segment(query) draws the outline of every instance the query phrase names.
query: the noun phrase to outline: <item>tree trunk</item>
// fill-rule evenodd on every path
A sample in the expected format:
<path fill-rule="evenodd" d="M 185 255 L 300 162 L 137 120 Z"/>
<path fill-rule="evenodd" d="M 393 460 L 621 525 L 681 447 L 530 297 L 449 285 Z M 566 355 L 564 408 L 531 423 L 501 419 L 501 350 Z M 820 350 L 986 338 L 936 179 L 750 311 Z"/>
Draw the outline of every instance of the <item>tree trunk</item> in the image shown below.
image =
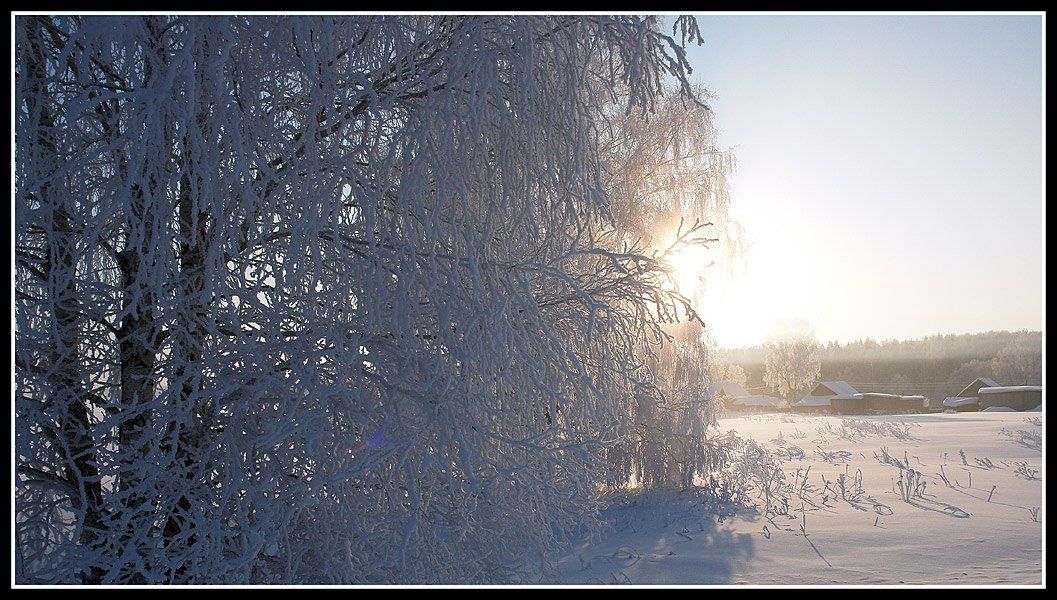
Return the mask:
<path fill-rule="evenodd" d="M 58 470 L 79 492 L 79 496 L 71 498 L 75 507 L 84 511 L 78 543 L 92 548 L 101 537 L 104 526 L 101 519 L 102 491 L 91 421 L 92 403 L 81 384 L 80 345 L 80 301 L 76 284 L 77 231 L 71 221 L 68 200 L 50 183 L 44 183 L 38 193 L 41 205 L 46 207 L 44 283 L 47 290 L 43 308 L 53 315 L 52 347 L 48 375 L 55 406 L 60 407 L 58 429 L 61 440 L 56 449 L 63 455 L 64 467 Z M 54 135 L 56 124 L 46 99 L 49 74 L 44 38 L 45 17 L 20 18 L 28 44 L 25 72 L 31 92 L 26 95 L 26 111 L 37 116 L 38 143 L 46 154 L 40 157 L 36 171 L 45 177 L 60 170 L 59 150 Z M 102 575 L 97 566 L 81 574 L 83 583 L 98 583 Z"/>

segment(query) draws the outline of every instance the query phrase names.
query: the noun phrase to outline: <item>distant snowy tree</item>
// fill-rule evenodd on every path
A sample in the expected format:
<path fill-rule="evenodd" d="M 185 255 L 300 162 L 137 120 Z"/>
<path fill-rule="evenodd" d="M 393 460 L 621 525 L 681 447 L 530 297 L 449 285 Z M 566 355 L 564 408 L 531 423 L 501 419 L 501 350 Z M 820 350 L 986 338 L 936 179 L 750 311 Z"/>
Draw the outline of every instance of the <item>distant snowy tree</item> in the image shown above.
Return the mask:
<path fill-rule="evenodd" d="M 814 331 L 806 320 L 786 320 L 776 324 L 766 341 L 766 358 L 764 382 L 781 396 L 790 399 L 793 395 L 810 387 L 818 381 L 821 369 L 820 346 L 814 337 Z"/>
<path fill-rule="evenodd" d="M 748 379 L 746 371 L 739 365 L 726 362 L 719 362 L 712 367 L 711 372 L 711 377 L 714 381 L 718 381 L 734 383 L 743 387 L 747 385 Z"/>
<path fill-rule="evenodd" d="M 995 377 L 993 372 L 994 360 L 987 360 L 973 359 L 961 364 L 958 368 L 954 370 L 948 378 L 948 382 L 953 388 L 962 389 L 969 383 L 980 377 Z"/>
<path fill-rule="evenodd" d="M 999 352 L 991 361 L 991 367 L 995 378 L 1004 385 L 1042 385 L 1042 349 L 1039 336 L 1026 333 L 1017 333 Z"/>
<path fill-rule="evenodd" d="M 693 19 L 678 19 L 670 36 L 653 16 L 518 16 L 207 17 L 185 16 L 17 16 L 15 26 L 16 580 L 39 583 L 416 583 L 533 581 L 549 570 L 556 548 L 595 523 L 599 488 L 629 473 L 607 452 L 633 434 L 641 408 L 679 399 L 663 393 L 703 381 L 686 360 L 669 375 L 651 369 L 676 323 L 697 318 L 688 299 L 670 287 L 668 251 L 705 241 L 692 227 L 660 245 L 631 233 L 613 178 L 604 132 L 612 119 L 642 119 L 663 102 L 696 106 L 682 44 L 699 37 Z M 659 447 L 680 479 L 708 462 L 693 445 L 709 413 L 664 417 L 676 434 Z M 679 92 L 662 98 L 664 80 L 674 80 Z"/>

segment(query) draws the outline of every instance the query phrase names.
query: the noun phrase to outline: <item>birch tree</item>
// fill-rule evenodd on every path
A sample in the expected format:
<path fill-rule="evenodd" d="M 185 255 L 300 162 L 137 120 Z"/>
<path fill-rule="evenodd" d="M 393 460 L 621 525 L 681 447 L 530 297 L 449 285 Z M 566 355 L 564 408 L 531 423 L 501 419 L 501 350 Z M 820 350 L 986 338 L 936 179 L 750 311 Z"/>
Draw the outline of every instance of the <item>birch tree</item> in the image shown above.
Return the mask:
<path fill-rule="evenodd" d="M 814 331 L 807 321 L 795 319 L 778 322 L 768 337 L 766 343 L 766 360 L 764 376 L 764 382 L 781 396 L 790 400 L 793 395 L 814 385 L 819 379 L 821 370 L 820 347 L 814 336 Z"/>
<path fill-rule="evenodd" d="M 734 153 L 720 146 L 705 88 L 696 85 L 692 96 L 671 93 L 660 98 L 646 119 L 635 113 L 612 111 L 606 115 L 601 144 L 608 192 L 618 240 L 627 243 L 642 243 L 666 258 L 698 246 L 706 250 L 698 253 L 718 263 L 740 254 L 742 236 L 738 224 L 730 218 L 730 176 L 735 166 Z M 628 473 L 627 482 L 654 487 L 684 488 L 721 465 L 724 454 L 707 432 L 715 421 L 718 406 L 707 394 L 713 345 L 702 326 L 702 320 L 692 311 L 703 290 L 703 284 L 679 289 L 676 275 L 670 271 L 664 284 L 684 298 L 689 319 L 665 325 L 640 358 L 649 375 L 650 387 L 639 387 L 631 404 L 634 417 L 620 443 L 610 449 L 609 456 L 618 475 Z M 709 265 L 701 263 L 701 276 Z"/>
<path fill-rule="evenodd" d="M 1038 337 L 1021 332 L 1013 333 L 1012 338 L 1007 345 L 1003 347 L 991 361 L 989 366 L 997 380 L 1004 385 L 1042 385 L 1042 345 L 1038 342 Z"/>
<path fill-rule="evenodd" d="M 599 484 L 627 477 L 605 453 L 624 440 L 643 398 L 663 395 L 643 357 L 655 356 L 672 323 L 697 318 L 688 299 L 669 286 L 668 248 L 703 241 L 684 231 L 662 248 L 621 228 L 600 130 L 614 113 L 641 120 L 661 102 L 666 77 L 687 106 L 696 102 L 682 45 L 697 37 L 693 19 L 680 19 L 669 33 L 653 17 L 549 16 L 208 17 L 184 16 L 21 16 L 16 19 L 16 568 L 18 581 L 109 583 L 460 583 L 533 581 L 546 576 L 562 543 L 596 525 Z"/>
<path fill-rule="evenodd" d="M 713 365 L 710 375 L 716 382 L 729 382 L 743 387 L 748 384 L 748 376 L 744 368 L 737 364 L 726 362 L 720 362 L 716 361 Z"/>

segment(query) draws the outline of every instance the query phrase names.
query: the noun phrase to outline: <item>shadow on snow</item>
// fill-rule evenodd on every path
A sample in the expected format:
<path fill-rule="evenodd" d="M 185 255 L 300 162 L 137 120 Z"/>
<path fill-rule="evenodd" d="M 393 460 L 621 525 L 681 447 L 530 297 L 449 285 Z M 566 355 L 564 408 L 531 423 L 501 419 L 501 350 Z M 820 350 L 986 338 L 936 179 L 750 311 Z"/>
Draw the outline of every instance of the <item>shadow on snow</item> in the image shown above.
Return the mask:
<path fill-rule="evenodd" d="M 754 542 L 750 534 L 734 532 L 726 523 L 735 512 L 729 507 L 720 507 L 705 494 L 696 490 L 670 493 L 636 492 L 614 495 L 602 516 L 609 528 L 596 540 L 581 540 L 561 561 L 558 577 L 561 583 L 613 584 L 729 584 L 737 570 L 755 556 Z"/>

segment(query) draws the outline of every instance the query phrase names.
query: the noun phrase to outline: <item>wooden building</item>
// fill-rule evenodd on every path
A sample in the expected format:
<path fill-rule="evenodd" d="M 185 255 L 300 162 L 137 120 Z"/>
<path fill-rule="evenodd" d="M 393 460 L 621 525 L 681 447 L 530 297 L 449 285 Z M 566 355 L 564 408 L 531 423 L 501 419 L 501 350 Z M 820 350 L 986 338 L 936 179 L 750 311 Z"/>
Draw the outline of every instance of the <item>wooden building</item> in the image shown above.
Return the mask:
<path fill-rule="evenodd" d="M 860 392 L 845 381 L 825 381 L 819 383 L 803 398 L 793 405 L 794 410 L 801 412 L 830 412 L 832 399 L 850 399 Z"/>
<path fill-rule="evenodd" d="M 1018 411 L 1027 411 L 1042 405 L 1042 386 L 993 386 L 979 388 L 978 393 L 980 410 L 1000 406 L 1008 407 Z"/>
<path fill-rule="evenodd" d="M 831 400 L 831 412 L 838 414 L 897 414 L 920 413 L 925 409 L 925 397 L 917 395 L 906 396 L 902 395 L 869 392 L 855 394 L 850 397 L 838 397 Z"/>
<path fill-rule="evenodd" d="M 978 411 L 981 407 L 979 403 L 978 391 L 983 388 L 1000 386 L 993 379 L 985 377 L 979 377 L 968 385 L 956 395 L 951 397 L 947 397 L 942 403 L 940 410 L 954 410 L 959 412 Z"/>

